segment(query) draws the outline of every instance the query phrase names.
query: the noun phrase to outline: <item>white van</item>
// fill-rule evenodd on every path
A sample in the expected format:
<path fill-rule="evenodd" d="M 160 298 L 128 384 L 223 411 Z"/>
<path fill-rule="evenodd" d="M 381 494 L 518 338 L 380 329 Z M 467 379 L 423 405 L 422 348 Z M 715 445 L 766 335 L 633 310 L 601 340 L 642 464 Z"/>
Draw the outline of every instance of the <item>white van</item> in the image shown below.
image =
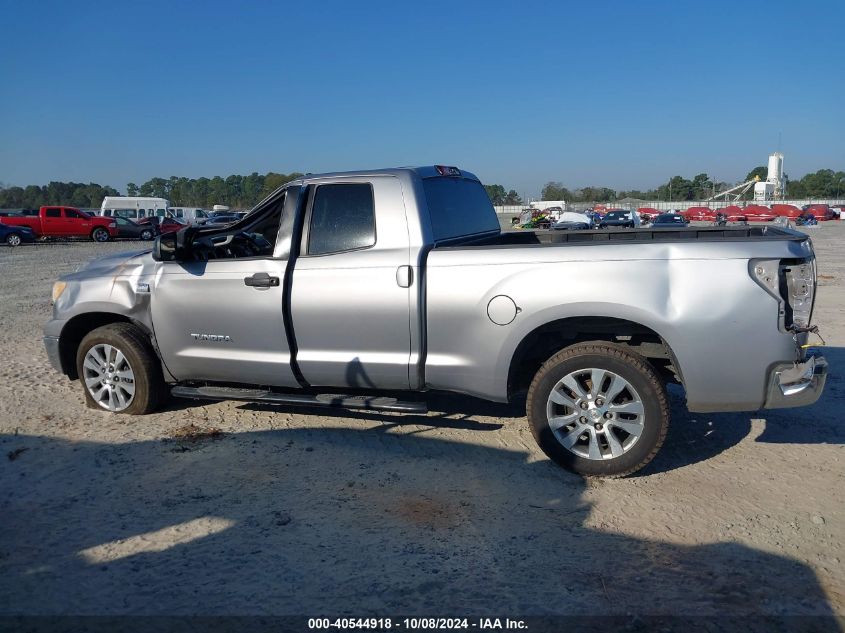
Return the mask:
<path fill-rule="evenodd" d="M 146 217 L 157 216 L 162 217 L 166 215 L 169 207 L 169 201 L 163 198 L 145 197 L 105 196 L 98 215 L 109 217 L 121 217 L 133 220 L 138 220 Z"/>
<path fill-rule="evenodd" d="M 192 224 L 203 222 L 208 219 L 211 215 L 207 210 L 201 208 L 183 207 L 167 207 L 168 215 L 177 219 L 185 223 Z"/>

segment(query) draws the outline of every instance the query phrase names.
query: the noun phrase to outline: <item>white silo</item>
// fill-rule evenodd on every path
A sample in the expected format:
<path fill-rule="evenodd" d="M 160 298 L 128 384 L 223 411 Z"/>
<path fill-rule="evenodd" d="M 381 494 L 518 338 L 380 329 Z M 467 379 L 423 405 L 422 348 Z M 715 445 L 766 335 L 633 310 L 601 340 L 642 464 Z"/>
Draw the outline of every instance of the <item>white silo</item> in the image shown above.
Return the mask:
<path fill-rule="evenodd" d="M 775 198 L 782 198 L 784 193 L 783 162 L 783 154 L 779 152 L 771 153 L 768 160 L 768 165 L 767 182 L 774 185 Z"/>

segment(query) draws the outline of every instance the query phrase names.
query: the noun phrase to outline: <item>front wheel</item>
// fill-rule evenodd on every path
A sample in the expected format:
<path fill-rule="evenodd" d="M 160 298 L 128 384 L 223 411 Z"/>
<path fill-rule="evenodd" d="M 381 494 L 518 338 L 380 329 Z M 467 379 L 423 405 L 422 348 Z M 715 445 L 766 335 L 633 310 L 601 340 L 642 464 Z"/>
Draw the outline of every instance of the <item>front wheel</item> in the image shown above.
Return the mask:
<path fill-rule="evenodd" d="M 20 245 L 22 241 L 20 235 L 16 233 L 11 233 L 7 235 L 6 240 L 7 244 L 11 247 L 15 247 Z"/>
<path fill-rule="evenodd" d="M 662 445 L 668 429 L 670 414 L 665 388 L 651 365 L 642 357 L 623 346 L 602 342 L 576 344 L 559 352 L 546 361 L 535 376 L 529 389 L 527 401 L 527 413 L 533 436 L 544 453 L 561 466 L 581 475 L 619 477 L 633 473 L 649 463 Z"/>
<path fill-rule="evenodd" d="M 140 239 L 144 241 L 148 241 L 153 239 L 154 235 L 152 230 L 146 229 L 140 232 Z"/>
<path fill-rule="evenodd" d="M 96 242 L 108 242 L 110 238 L 110 233 L 105 229 L 101 227 L 94 229 L 91 234 L 91 239 Z"/>
<path fill-rule="evenodd" d="M 77 351 L 77 370 L 87 404 L 90 408 L 134 415 L 150 413 L 155 410 L 165 397 L 165 386 L 158 362 L 149 340 L 136 326 L 126 323 L 113 323 L 95 329 L 84 337 Z"/>

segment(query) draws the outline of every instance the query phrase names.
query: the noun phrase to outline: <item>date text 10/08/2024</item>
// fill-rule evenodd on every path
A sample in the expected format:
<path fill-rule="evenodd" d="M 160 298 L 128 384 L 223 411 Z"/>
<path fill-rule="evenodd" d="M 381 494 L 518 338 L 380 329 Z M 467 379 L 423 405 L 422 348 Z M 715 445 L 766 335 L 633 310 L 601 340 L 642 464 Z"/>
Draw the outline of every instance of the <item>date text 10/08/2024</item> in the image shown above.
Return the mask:
<path fill-rule="evenodd" d="M 332 629 L 353 630 L 361 629 L 370 630 L 402 629 L 415 630 L 470 629 L 487 630 L 519 630 L 528 628 L 523 620 L 504 618 L 428 618 L 404 618 L 400 619 L 384 618 L 308 618 L 308 629 L 315 630 L 328 630 Z"/>

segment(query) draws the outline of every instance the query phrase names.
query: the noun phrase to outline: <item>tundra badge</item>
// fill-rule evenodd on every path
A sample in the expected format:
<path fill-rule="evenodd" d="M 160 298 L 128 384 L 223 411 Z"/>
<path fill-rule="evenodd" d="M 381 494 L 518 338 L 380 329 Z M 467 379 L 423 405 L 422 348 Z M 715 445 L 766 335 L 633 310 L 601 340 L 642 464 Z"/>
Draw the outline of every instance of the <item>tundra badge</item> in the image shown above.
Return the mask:
<path fill-rule="evenodd" d="M 190 333 L 191 337 L 195 340 L 199 341 L 220 342 L 231 342 L 231 337 L 228 335 L 211 334 L 199 333 Z"/>

